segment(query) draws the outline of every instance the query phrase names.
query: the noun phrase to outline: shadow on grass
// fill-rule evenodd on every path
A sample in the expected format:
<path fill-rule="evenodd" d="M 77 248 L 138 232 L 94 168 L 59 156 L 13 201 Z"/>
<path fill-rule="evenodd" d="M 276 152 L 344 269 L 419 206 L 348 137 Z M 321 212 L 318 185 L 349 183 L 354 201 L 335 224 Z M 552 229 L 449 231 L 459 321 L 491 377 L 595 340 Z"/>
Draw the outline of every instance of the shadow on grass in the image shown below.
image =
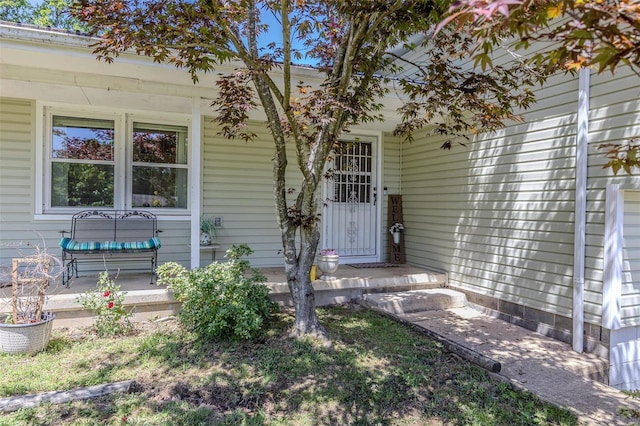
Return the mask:
<path fill-rule="evenodd" d="M 0 377 L 12 378 L 0 384 L 0 389 L 6 395 L 81 386 L 132 379 L 138 383 L 132 393 L 20 411 L 0 419 L 0 424 L 107 424 L 226 425 L 301 424 L 324 425 L 393 424 L 530 425 L 541 424 L 577 425 L 576 419 L 567 412 L 491 379 L 485 371 L 442 350 L 440 345 L 407 327 L 374 313 L 350 306 L 317 310 L 332 343 L 328 347 L 317 340 L 285 338 L 294 320 L 290 313 L 279 313 L 269 324 L 263 337 L 250 342 L 212 342 L 200 340 L 174 323 L 158 325 L 135 336 L 107 339 L 59 337 L 53 340 L 49 350 L 35 356 L 0 360 L 0 367 L 10 360 L 18 372 L 0 371 Z M 24 375 L 25 380 L 18 380 L 15 374 Z"/>
<path fill-rule="evenodd" d="M 511 425 L 552 424 L 574 425 L 578 422 L 569 413 L 491 379 L 485 371 L 446 352 L 436 343 L 399 324 L 371 312 L 335 308 L 320 311 L 321 320 L 328 330 L 333 345 L 326 347 L 316 340 L 283 338 L 293 319 L 283 313 L 270 327 L 268 335 L 259 341 L 238 343 L 219 343 L 198 341 L 188 334 L 172 335 L 158 334 L 148 337 L 138 348 L 138 356 L 153 360 L 161 367 L 150 380 L 140 380 L 141 391 L 155 410 L 165 413 L 176 424 L 182 424 L 188 413 L 196 415 L 191 424 L 219 423 L 224 424 L 266 424 L 277 420 L 289 424 L 380 424 L 440 422 L 459 424 L 507 424 Z"/>

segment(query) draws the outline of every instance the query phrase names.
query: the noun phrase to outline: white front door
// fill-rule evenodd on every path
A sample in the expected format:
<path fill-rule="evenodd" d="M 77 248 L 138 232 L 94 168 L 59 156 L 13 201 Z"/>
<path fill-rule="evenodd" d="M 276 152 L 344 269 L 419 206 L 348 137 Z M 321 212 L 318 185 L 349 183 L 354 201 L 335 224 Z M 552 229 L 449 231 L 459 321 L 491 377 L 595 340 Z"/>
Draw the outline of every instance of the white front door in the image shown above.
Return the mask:
<path fill-rule="evenodd" d="M 323 248 L 331 248 L 338 251 L 341 263 L 373 262 L 378 260 L 378 198 L 376 170 L 377 166 L 377 146 L 375 138 L 359 138 L 358 140 L 341 142 L 342 148 L 339 155 L 330 164 L 332 179 L 327 179 L 326 188 L 326 200 L 323 217 Z"/>

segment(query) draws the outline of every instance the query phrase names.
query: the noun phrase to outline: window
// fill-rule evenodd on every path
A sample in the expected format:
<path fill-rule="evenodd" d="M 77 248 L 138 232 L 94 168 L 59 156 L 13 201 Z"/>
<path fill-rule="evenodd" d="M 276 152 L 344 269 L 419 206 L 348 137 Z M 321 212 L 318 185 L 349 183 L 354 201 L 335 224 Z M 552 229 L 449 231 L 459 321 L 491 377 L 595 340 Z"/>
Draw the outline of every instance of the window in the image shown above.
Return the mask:
<path fill-rule="evenodd" d="M 93 119 L 86 119 L 61 116 L 52 116 L 51 170 L 51 207 L 62 207 L 97 206 L 114 207 L 114 139 L 115 125 L 114 121 Z"/>
<path fill-rule="evenodd" d="M 187 127 L 163 126 L 145 123 L 133 123 L 133 130 L 132 201 L 132 207 L 168 207 L 187 208 L 187 182 Z"/>
<path fill-rule="evenodd" d="M 108 116 L 76 114 L 50 109 L 46 115 L 47 141 L 47 156 L 43 203 L 46 212 L 62 212 L 91 207 L 124 208 L 157 208 L 179 210 L 188 208 L 188 182 L 189 178 L 188 149 L 188 126 L 176 124 L 162 124 L 149 120 L 133 118 L 124 114 L 112 114 Z"/>

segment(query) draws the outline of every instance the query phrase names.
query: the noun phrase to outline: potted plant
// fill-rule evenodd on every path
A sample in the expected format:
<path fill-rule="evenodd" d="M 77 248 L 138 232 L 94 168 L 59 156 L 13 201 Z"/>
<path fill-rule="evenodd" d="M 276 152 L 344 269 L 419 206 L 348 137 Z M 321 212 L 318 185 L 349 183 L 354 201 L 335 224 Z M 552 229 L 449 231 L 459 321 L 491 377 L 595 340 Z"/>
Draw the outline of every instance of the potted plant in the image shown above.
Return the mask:
<path fill-rule="evenodd" d="M 400 236 L 401 232 L 405 229 L 402 223 L 398 223 L 396 222 L 390 227 L 389 231 L 392 235 L 394 244 L 400 244 Z"/>
<path fill-rule="evenodd" d="M 57 278 L 49 271 L 61 271 L 59 259 L 43 252 L 33 255 L 13 259 L 10 275 L 11 285 L 10 311 L 7 315 L 5 322 L 0 322 L 0 350 L 9 353 L 35 353 L 44 349 L 48 345 L 51 335 L 53 314 L 44 310 L 46 295 L 51 283 Z"/>
<path fill-rule="evenodd" d="M 320 279 L 324 280 L 328 280 L 335 279 L 335 277 L 330 275 L 336 272 L 338 268 L 339 264 L 339 256 L 336 250 L 332 249 L 322 249 L 318 255 L 316 264 L 318 269 L 320 269 L 322 272 Z"/>
<path fill-rule="evenodd" d="M 200 219 L 200 244 L 205 246 L 212 245 L 215 241 L 217 228 L 215 224 L 215 220 L 212 216 L 208 215 L 202 215 Z"/>

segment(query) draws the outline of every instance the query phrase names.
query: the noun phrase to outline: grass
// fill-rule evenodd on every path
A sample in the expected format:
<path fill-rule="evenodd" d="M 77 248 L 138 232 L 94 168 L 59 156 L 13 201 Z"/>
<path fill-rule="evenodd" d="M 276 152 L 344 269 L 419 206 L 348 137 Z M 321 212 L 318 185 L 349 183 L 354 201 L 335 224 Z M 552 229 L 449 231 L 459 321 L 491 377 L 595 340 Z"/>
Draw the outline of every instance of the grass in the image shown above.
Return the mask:
<path fill-rule="evenodd" d="M 34 356 L 0 355 L 0 397 L 72 388 L 130 379 L 136 379 L 135 391 L 94 400 L 24 409 L 0 417 L 0 425 L 97 424 L 168 425 L 343 425 L 537 425 L 576 425 L 577 421 L 570 413 L 493 379 L 483 370 L 443 350 L 440 345 L 407 327 L 374 313 L 348 306 L 318 310 L 321 320 L 328 330 L 332 344 L 327 346 L 316 340 L 297 340 L 284 337 L 293 320 L 290 313 L 280 313 L 257 342 L 199 342 L 175 322 L 145 323 L 134 336 L 96 339 L 82 330 L 56 331 L 48 350 Z"/>

